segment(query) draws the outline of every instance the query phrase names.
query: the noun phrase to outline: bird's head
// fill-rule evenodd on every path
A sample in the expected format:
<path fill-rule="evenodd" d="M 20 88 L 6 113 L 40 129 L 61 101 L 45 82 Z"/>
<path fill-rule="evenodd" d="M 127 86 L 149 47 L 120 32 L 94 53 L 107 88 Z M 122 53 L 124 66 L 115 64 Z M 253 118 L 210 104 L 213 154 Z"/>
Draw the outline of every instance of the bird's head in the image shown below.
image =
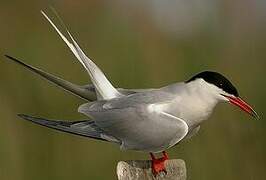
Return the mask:
<path fill-rule="evenodd" d="M 207 89 L 208 93 L 211 93 L 213 97 L 220 101 L 224 101 L 237 106 L 242 110 L 249 114 L 257 119 L 260 117 L 257 114 L 250 105 L 240 98 L 239 94 L 237 90 L 231 82 L 225 77 L 219 73 L 210 71 L 204 71 L 194 76 L 187 81 L 185 82 L 187 83 L 195 81 L 198 81 L 201 87 Z"/>

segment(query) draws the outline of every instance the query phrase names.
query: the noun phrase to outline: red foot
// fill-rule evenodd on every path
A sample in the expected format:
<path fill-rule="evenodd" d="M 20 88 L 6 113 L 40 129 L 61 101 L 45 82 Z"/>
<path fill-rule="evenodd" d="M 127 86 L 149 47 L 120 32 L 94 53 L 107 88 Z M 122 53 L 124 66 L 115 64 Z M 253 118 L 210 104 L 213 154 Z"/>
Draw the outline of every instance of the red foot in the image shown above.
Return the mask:
<path fill-rule="evenodd" d="M 151 152 L 150 155 L 152 159 L 152 171 L 154 175 L 156 175 L 161 172 L 163 171 L 163 172 L 167 174 L 167 173 L 164 162 L 169 159 L 169 158 L 166 152 L 164 150 L 163 153 L 163 157 L 156 159 L 154 155 Z"/>

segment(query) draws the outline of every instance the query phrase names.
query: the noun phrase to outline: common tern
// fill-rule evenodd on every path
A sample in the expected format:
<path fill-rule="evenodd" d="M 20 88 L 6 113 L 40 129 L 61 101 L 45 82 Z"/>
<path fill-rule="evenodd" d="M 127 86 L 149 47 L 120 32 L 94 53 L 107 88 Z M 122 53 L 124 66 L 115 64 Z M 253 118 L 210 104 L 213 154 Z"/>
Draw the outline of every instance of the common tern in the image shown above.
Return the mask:
<path fill-rule="evenodd" d="M 6 55 L 6 57 L 10 59 L 42 77 L 88 102 L 79 106 L 78 112 L 85 114 L 88 118 L 87 120 L 79 121 L 47 120 L 49 119 L 34 117 L 23 114 L 18 114 L 22 118 L 41 125 L 58 130 L 100 140 L 116 143 L 124 150 L 136 150 L 150 153 L 152 160 L 152 170 L 155 175 L 162 171 L 166 172 L 164 164 L 168 157 L 165 150 L 194 135 L 199 131 L 201 123 L 209 117 L 218 102 L 227 102 L 237 106 L 249 114 L 258 119 L 258 116 L 251 106 L 241 99 L 237 90 L 231 82 L 221 74 L 213 71 L 204 71 L 183 82 L 175 83 L 161 88 L 145 89 L 131 89 L 115 88 L 93 61 L 87 57 L 66 27 L 67 39 L 59 30 L 47 15 L 42 10 L 41 12 L 56 31 L 88 73 L 92 82 L 90 85 L 80 86 L 67 81 L 33 66 L 27 64 L 13 57 Z M 156 159 L 154 153 L 163 152 L 163 157 Z"/>

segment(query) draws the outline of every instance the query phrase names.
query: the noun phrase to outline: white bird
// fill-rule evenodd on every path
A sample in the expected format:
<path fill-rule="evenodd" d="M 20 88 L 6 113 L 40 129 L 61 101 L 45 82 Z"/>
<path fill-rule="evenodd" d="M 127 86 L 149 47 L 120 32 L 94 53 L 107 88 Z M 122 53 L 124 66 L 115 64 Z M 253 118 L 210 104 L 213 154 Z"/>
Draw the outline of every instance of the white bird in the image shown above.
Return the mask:
<path fill-rule="evenodd" d="M 69 82 L 25 63 L 13 57 L 6 55 L 8 58 L 43 77 L 53 83 L 77 96 L 91 102 L 81 105 L 78 109 L 79 112 L 84 114 L 90 118 L 88 120 L 71 122 L 56 120 L 50 120 L 19 114 L 21 118 L 25 119 L 44 126 L 62 131 L 118 144 L 121 149 L 149 152 L 152 158 L 152 168 L 154 175 L 162 171 L 166 172 L 164 164 L 168 157 L 165 150 L 177 144 L 183 140 L 196 134 L 200 128 L 200 124 L 210 116 L 214 108 L 218 102 L 228 102 L 239 107 L 244 111 L 258 119 L 257 113 L 245 102 L 240 98 L 238 92 L 229 80 L 219 73 L 210 71 L 205 71 L 198 74 L 186 81 L 173 84 L 163 87 L 155 89 L 129 89 L 115 88 L 108 80 L 100 69 L 85 54 L 81 49 L 68 30 L 66 30 L 69 40 L 63 35 L 45 13 L 41 11 L 44 16 L 57 32 L 79 61 L 87 71 L 92 81 L 93 85 L 80 86 Z M 163 158 L 156 159 L 153 153 L 158 153 L 163 152 Z"/>

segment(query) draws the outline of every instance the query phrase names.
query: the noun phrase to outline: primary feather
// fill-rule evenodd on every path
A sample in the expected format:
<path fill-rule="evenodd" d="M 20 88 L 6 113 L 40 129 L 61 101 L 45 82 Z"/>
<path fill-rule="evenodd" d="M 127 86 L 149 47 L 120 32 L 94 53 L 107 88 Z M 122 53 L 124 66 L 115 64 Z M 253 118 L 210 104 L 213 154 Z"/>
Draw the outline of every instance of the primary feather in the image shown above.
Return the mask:
<path fill-rule="evenodd" d="M 113 137 L 109 135 L 107 135 L 94 123 L 95 122 L 90 120 L 78 121 L 70 122 L 66 121 L 54 120 L 49 120 L 44 118 L 40 118 L 22 114 L 17 115 L 24 119 L 40 125 L 48 127 L 54 129 L 78 135 L 100 140 L 114 142 L 119 143 L 119 141 Z"/>
<path fill-rule="evenodd" d="M 93 85 L 92 84 L 93 88 L 89 88 L 89 86 L 81 86 L 72 83 L 59 77 L 45 71 L 41 69 L 28 64 L 14 57 L 7 55 L 5 55 L 6 57 L 14 62 L 35 73 L 39 75 L 49 81 L 55 84 L 59 87 L 67 91 L 67 92 L 71 92 L 72 94 L 77 96 L 81 98 L 89 101 L 93 101 L 96 100 L 95 90 Z"/>
<path fill-rule="evenodd" d="M 22 61 L 17 58 L 7 55 L 5 55 L 6 57 L 19 65 L 20 65 L 30 71 L 39 75 L 50 82 L 67 91 L 68 92 L 70 92 L 76 96 L 89 101 L 95 101 L 97 100 L 95 87 L 93 84 L 89 84 L 81 86 L 70 82 L 66 80 L 45 71 L 37 67 L 35 67 L 26 63 Z M 141 92 L 152 90 L 153 89 L 131 89 L 117 88 L 117 90 L 120 93 L 124 95 L 128 95 L 136 93 Z"/>

